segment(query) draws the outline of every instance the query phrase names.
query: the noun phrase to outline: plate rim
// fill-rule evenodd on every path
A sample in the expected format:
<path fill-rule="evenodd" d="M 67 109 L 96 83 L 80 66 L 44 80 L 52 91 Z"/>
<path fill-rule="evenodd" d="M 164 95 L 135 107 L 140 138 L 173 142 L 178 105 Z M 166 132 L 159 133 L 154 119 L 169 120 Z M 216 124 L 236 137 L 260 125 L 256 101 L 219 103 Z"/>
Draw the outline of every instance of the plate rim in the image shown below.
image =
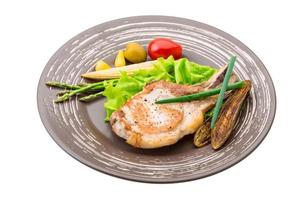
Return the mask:
<path fill-rule="evenodd" d="M 76 160 L 85 165 L 95 170 L 111 176 L 131 181 L 138 182 L 156 184 L 177 183 L 197 180 L 205 178 L 221 172 L 232 167 L 240 162 L 250 155 L 264 140 L 269 133 L 271 129 L 275 119 L 277 108 L 277 98 L 275 86 L 271 76 L 268 70 L 265 66 L 261 60 L 251 49 L 238 39 L 226 32 L 213 26 L 204 23 L 199 21 L 181 17 L 170 16 L 166 15 L 138 15 L 134 16 L 119 18 L 111 20 L 98 24 L 80 32 L 67 41 L 58 49 L 54 53 L 47 62 L 42 71 L 38 82 L 37 91 L 37 96 L 36 96 L 38 112 L 42 123 L 48 134 L 60 148 L 64 150 L 68 154 Z M 270 112 L 268 120 L 263 130 L 263 134 L 261 134 L 255 142 L 250 147 L 231 162 L 227 163 L 212 170 L 203 175 L 193 176 L 189 175 L 184 177 L 163 179 L 142 178 L 133 178 L 129 175 L 125 174 L 121 174 L 104 168 L 99 169 L 96 165 L 83 158 L 79 156 L 64 144 L 60 139 L 55 137 L 55 133 L 52 133 L 50 125 L 42 114 L 43 110 L 41 103 L 39 101 L 40 97 L 39 92 L 41 89 L 43 83 L 42 80 L 42 76 L 45 72 L 48 65 L 53 57 L 57 56 L 58 54 L 65 46 L 67 44 L 83 33 L 90 31 L 97 28 L 98 26 L 120 21 L 129 20 L 133 18 L 153 18 L 160 19 L 162 18 L 167 20 L 170 19 L 174 19 L 193 22 L 191 23 L 195 24 L 199 24 L 222 34 L 236 42 L 252 55 L 250 56 L 260 64 L 260 69 L 264 70 L 269 80 L 270 86 L 270 92 L 273 97 L 274 105 Z"/>

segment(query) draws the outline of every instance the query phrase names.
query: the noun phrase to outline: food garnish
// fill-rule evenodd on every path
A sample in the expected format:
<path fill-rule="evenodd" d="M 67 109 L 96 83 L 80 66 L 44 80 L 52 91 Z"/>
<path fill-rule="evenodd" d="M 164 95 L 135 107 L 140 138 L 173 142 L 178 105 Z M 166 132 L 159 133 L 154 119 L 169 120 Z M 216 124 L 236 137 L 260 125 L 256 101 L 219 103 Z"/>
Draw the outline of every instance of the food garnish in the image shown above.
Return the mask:
<path fill-rule="evenodd" d="M 65 101 L 69 99 L 71 97 L 78 94 L 90 94 L 91 93 L 96 94 L 104 90 L 106 86 L 106 85 L 110 84 L 115 85 L 117 81 L 118 80 L 113 79 L 111 80 L 103 81 L 95 83 L 85 84 L 81 86 L 82 85 L 74 85 L 58 82 L 46 82 L 46 84 L 47 86 L 60 88 L 71 89 L 67 91 L 60 92 L 58 97 L 57 100 L 55 100 L 56 103 L 60 103 Z M 95 96 L 91 96 L 89 95 L 89 98 L 83 98 L 82 101 L 89 101 L 95 98 Z"/>
<path fill-rule="evenodd" d="M 110 69 L 111 67 L 111 66 L 107 64 L 107 63 L 102 60 L 101 60 L 97 61 L 97 62 L 95 66 L 95 70 L 97 71 Z"/>
<path fill-rule="evenodd" d="M 113 68 L 106 70 L 96 71 L 88 72 L 84 74 L 81 75 L 82 77 L 90 79 L 99 80 L 111 79 L 120 78 L 121 74 L 121 72 L 125 72 L 129 75 L 131 75 L 136 71 L 140 69 L 148 69 L 153 67 L 153 62 L 155 61 L 149 61 L 145 62 L 136 64 L 133 64 L 121 67 Z"/>
<path fill-rule="evenodd" d="M 156 38 L 149 43 L 148 48 L 148 53 L 151 58 L 152 59 L 154 60 L 160 57 L 167 58 L 172 55 L 176 60 L 182 57 L 182 49 L 181 45 L 177 43 L 170 39 L 166 38 Z"/>
<path fill-rule="evenodd" d="M 211 128 L 214 128 L 216 122 L 222 105 L 225 93 L 225 92 L 227 89 L 229 80 L 232 74 L 233 69 L 236 58 L 236 56 L 229 58 L 229 60 L 228 67 L 225 75 L 224 80 L 221 87 L 220 93 L 217 100 L 213 115 L 211 123 Z"/>
<path fill-rule="evenodd" d="M 210 142 L 211 136 L 210 119 L 209 119 L 205 121 L 203 125 L 201 125 L 199 129 L 197 131 L 194 136 L 194 138 L 193 142 L 195 146 L 199 148 L 204 146 Z"/>
<path fill-rule="evenodd" d="M 195 100 L 199 100 L 204 98 L 219 94 L 221 90 L 221 88 L 213 88 L 215 89 L 211 89 L 203 91 L 198 93 L 187 95 L 171 98 L 169 98 L 158 100 L 154 103 L 161 104 L 169 103 L 182 102 L 187 102 Z M 243 87 L 244 83 L 244 81 L 240 81 L 232 84 L 229 84 L 226 90 L 226 91 L 238 89 Z"/>
<path fill-rule="evenodd" d="M 83 102 L 89 102 L 94 100 L 103 95 L 103 91 L 99 92 L 98 92 L 85 96 L 80 98 L 79 100 Z"/>
<path fill-rule="evenodd" d="M 61 82 L 53 81 L 49 81 L 45 83 L 47 86 L 60 88 L 64 89 L 68 89 L 72 90 L 82 88 L 78 85 L 73 85 Z"/>
<path fill-rule="evenodd" d="M 181 45 L 167 38 L 156 38 L 149 43 L 148 48 L 148 53 L 150 57 L 154 60 L 161 57 L 165 58 L 165 59 L 169 57 L 169 56 L 173 56 L 175 60 L 176 60 L 182 57 L 182 49 Z"/>
<path fill-rule="evenodd" d="M 114 65 L 117 67 L 121 67 L 126 65 L 126 63 L 123 50 L 119 50 L 121 51 L 118 51 L 118 53 L 115 59 Z"/>
<path fill-rule="evenodd" d="M 224 104 L 222 108 L 219 116 L 214 128 L 211 131 L 211 142 L 213 149 L 219 149 L 226 141 L 229 137 L 233 129 L 238 117 L 239 112 L 242 106 L 242 104 L 251 88 L 251 81 L 247 80 L 246 79 L 244 87 L 240 89 L 234 91 L 228 98 Z"/>
<path fill-rule="evenodd" d="M 147 53 L 143 46 L 138 43 L 134 42 L 130 43 L 128 43 L 124 52 L 124 55 L 127 60 L 132 63 L 140 63 L 146 61 L 147 55 Z"/>

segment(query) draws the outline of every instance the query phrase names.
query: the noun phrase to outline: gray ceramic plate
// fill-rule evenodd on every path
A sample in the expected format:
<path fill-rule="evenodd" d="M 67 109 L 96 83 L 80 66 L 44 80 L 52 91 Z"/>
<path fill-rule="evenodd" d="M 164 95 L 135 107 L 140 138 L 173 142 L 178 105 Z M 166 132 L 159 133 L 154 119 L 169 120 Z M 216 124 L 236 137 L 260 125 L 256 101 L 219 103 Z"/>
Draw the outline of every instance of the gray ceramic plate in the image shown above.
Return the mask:
<path fill-rule="evenodd" d="M 47 64 L 41 76 L 38 88 L 38 107 L 42 121 L 51 136 L 59 146 L 76 159 L 86 165 L 105 173 L 130 180 L 149 182 L 176 182 L 196 179 L 217 173 L 237 163 L 251 153 L 264 139 L 272 124 L 276 107 L 275 91 L 270 77 L 264 65 L 253 52 L 238 40 L 226 33 L 213 27 L 199 22 L 181 18 L 161 16 L 141 16 L 120 19 L 104 23 L 87 30 L 74 37 L 65 44 L 55 53 Z M 149 41 L 156 37 L 169 37 L 183 45 L 184 55 L 193 61 L 212 66 L 223 66 L 231 55 L 237 55 L 237 62 L 234 70 L 240 79 L 250 79 L 253 83 L 253 88 L 234 130 L 233 135 L 221 150 L 215 151 L 209 146 L 198 149 L 192 145 L 192 136 L 186 137 L 173 146 L 152 150 L 142 150 L 133 148 L 113 134 L 109 125 L 103 122 L 105 115 L 103 107 L 104 98 L 88 104 L 80 102 L 74 99 L 62 104 L 53 103 L 57 90 L 46 87 L 43 83 L 50 80 L 68 82 L 73 84 L 85 81 L 79 76 L 85 72 L 90 71 L 97 60 L 104 59 L 111 64 L 118 50 L 123 49 L 128 42 L 137 41 L 146 46 Z"/>

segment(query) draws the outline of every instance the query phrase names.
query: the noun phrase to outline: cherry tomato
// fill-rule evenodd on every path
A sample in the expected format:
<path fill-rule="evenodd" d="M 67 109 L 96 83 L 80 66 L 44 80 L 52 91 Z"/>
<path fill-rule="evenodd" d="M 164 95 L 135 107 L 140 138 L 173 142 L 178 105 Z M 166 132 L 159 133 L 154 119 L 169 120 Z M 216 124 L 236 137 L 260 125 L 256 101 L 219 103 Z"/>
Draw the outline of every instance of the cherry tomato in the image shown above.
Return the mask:
<path fill-rule="evenodd" d="M 175 58 L 173 59 L 178 59 L 182 57 L 182 46 L 177 43 L 169 39 L 165 38 L 156 38 L 149 43 L 148 48 L 148 53 L 151 58 L 152 59 L 154 60 L 160 57 L 167 58 L 171 55 Z"/>

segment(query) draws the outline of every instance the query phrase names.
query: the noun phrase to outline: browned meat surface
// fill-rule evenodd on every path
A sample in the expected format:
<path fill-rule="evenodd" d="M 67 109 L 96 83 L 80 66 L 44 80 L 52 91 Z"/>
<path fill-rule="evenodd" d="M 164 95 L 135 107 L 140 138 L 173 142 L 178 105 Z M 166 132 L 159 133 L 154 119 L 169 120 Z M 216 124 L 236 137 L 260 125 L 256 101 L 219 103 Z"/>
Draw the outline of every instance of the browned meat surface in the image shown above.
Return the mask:
<path fill-rule="evenodd" d="M 196 101 L 180 103 L 160 104 L 155 104 L 155 101 L 159 99 L 174 97 L 195 93 L 209 88 L 216 87 L 220 82 L 219 78 L 223 79 L 223 75 L 225 71 L 225 67 L 208 81 L 200 85 L 195 86 L 172 83 L 164 81 L 160 81 L 151 83 L 144 88 L 144 90 L 137 94 L 122 107 L 117 111 L 112 114 L 110 121 L 113 131 L 119 136 L 125 139 L 127 143 L 135 147 L 142 148 L 157 148 L 173 144 L 186 135 L 194 133 L 204 121 L 204 113 L 214 106 L 217 96 L 215 96 Z"/>

